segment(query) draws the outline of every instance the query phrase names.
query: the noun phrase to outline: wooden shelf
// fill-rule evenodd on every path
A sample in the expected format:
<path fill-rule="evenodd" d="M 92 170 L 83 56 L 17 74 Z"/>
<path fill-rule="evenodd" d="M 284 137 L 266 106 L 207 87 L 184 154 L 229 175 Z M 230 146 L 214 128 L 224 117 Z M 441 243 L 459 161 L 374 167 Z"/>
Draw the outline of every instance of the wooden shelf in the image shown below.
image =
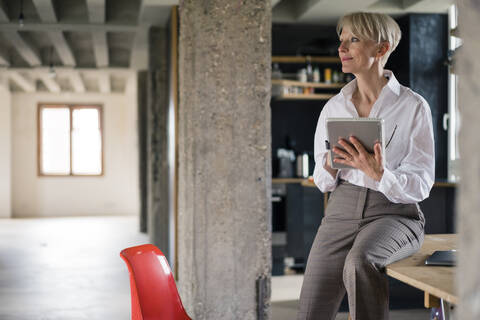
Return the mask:
<path fill-rule="evenodd" d="M 293 100 L 297 99 L 298 100 L 327 100 L 336 95 L 334 94 L 281 94 L 283 95 L 274 96 L 275 99 L 280 100 L 286 100 L 288 99 Z"/>
<path fill-rule="evenodd" d="M 302 82 L 293 80 L 277 79 L 273 79 L 272 81 L 272 85 L 286 86 L 307 87 L 330 89 L 328 88 L 335 89 L 342 88 L 347 83 L 326 83 L 306 82 Z"/>
<path fill-rule="evenodd" d="M 303 56 L 272 56 L 272 63 L 306 63 L 309 61 L 313 63 L 341 63 L 341 61 L 339 57 L 327 56 L 312 56 L 307 59 L 307 57 Z"/>

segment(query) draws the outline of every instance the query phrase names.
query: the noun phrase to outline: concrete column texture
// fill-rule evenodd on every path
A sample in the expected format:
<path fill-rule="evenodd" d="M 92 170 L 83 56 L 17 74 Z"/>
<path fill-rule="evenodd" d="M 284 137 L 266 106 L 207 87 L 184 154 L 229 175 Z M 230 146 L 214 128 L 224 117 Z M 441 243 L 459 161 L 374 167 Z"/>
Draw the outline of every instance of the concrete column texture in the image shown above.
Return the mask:
<path fill-rule="evenodd" d="M 147 103 L 148 109 L 147 150 L 148 166 L 147 170 L 148 192 L 148 209 L 147 226 L 150 242 L 156 245 L 165 255 L 172 267 L 174 263 L 171 236 L 174 233 L 170 230 L 173 225 L 171 222 L 170 211 L 169 191 L 168 187 L 169 181 L 169 172 L 167 147 L 168 135 L 168 105 L 169 101 L 168 80 L 169 74 L 167 64 L 167 38 L 165 29 L 157 28 L 151 28 L 149 36 L 149 46 L 150 50 L 149 59 L 149 67 L 147 83 Z"/>
<path fill-rule="evenodd" d="M 180 293 L 188 313 L 196 319 L 269 319 L 269 307 L 271 263 L 271 128 L 270 121 L 271 21 L 271 0 L 217 0 L 203 1 L 180 1 L 179 14 L 179 82 L 178 143 L 179 169 L 178 194 L 178 272 Z"/>
<path fill-rule="evenodd" d="M 147 171 L 148 167 L 147 155 L 148 119 L 147 96 L 148 95 L 147 86 L 147 71 L 141 71 L 137 73 L 137 112 L 138 110 L 137 119 L 139 159 L 139 183 L 140 193 L 139 191 L 140 199 L 140 231 L 145 233 L 147 230 L 148 206 L 148 175 Z"/>
<path fill-rule="evenodd" d="M 461 157 L 460 168 L 461 177 L 457 212 L 459 212 L 457 224 L 459 233 L 459 265 L 457 275 L 457 288 L 460 298 L 460 302 L 455 319 L 469 320 L 480 319 L 480 274 L 478 270 L 480 263 L 480 149 L 479 137 L 480 111 L 479 101 L 480 85 L 479 79 L 480 69 L 480 61 L 477 56 L 480 51 L 480 35 L 478 25 L 480 18 L 480 0 L 464 0 L 458 2 L 458 30 L 464 43 L 455 56 L 455 62 L 459 77 L 459 107 L 461 119 L 461 127 L 459 136 Z"/>

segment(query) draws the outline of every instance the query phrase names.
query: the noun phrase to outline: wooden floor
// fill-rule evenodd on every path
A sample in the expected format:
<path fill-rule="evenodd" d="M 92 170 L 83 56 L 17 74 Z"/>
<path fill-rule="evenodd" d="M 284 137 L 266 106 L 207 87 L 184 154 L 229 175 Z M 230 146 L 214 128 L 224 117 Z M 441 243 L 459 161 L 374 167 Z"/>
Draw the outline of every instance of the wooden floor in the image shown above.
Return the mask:
<path fill-rule="evenodd" d="M 130 295 L 127 269 L 119 256 L 120 250 L 126 247 L 148 242 L 146 235 L 138 233 L 138 223 L 136 217 L 88 217 L 84 218 L 0 219 L 0 320 L 130 320 Z M 298 301 L 277 301 L 272 303 L 272 320 L 290 320 L 295 318 Z M 428 310 L 420 310 L 392 311 L 391 320 L 407 319 L 412 320 L 428 319 Z M 290 288 L 287 281 L 287 285 L 275 286 L 280 290 L 298 290 L 298 288 Z M 337 320 L 347 320 L 346 312 L 337 315 Z"/>

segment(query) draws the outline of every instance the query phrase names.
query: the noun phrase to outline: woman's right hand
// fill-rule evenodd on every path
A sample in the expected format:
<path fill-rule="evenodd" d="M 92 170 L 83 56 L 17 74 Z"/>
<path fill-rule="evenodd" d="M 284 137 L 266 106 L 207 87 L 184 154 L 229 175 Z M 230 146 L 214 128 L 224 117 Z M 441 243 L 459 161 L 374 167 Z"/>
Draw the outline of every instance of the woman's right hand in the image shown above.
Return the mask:
<path fill-rule="evenodd" d="M 324 169 L 331 174 L 331 175 L 335 180 L 338 170 L 339 169 L 333 169 L 331 165 L 331 161 L 330 152 L 332 151 L 328 151 L 327 156 L 327 158 L 324 165 Z"/>

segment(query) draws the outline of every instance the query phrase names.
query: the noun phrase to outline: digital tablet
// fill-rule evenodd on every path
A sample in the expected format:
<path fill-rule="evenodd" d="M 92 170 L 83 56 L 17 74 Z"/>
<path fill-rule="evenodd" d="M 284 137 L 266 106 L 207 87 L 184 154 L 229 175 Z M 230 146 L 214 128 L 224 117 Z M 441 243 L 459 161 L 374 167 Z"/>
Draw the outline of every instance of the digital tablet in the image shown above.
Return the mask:
<path fill-rule="evenodd" d="M 351 168 L 351 166 L 333 162 L 334 158 L 339 156 L 333 152 L 333 148 L 337 147 L 343 150 L 345 149 L 337 143 L 342 138 L 349 142 L 349 136 L 354 136 L 361 142 L 368 152 L 373 153 L 373 146 L 379 141 L 382 149 L 382 155 L 384 155 L 385 146 L 384 123 L 384 119 L 372 118 L 326 118 L 326 129 L 327 137 L 326 146 L 329 151 L 329 155 L 333 169 Z M 384 157 L 381 158 L 385 161 Z"/>
<path fill-rule="evenodd" d="M 455 266 L 456 262 L 456 250 L 449 250 L 447 251 L 436 251 L 426 259 L 425 263 L 426 265 L 447 266 Z"/>

